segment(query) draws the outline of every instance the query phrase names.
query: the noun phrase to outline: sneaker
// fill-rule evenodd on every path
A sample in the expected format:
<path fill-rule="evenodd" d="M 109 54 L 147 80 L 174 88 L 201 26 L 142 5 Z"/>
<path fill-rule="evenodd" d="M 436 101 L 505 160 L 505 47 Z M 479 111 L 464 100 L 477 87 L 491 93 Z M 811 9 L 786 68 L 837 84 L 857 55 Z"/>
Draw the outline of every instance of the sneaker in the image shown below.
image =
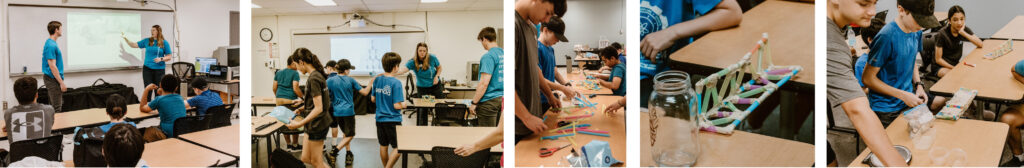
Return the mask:
<path fill-rule="evenodd" d="M 354 158 L 352 152 L 350 151 L 346 151 L 346 158 L 345 160 L 346 166 L 351 166 L 353 163 Z"/>
<path fill-rule="evenodd" d="M 329 149 L 325 149 L 324 152 L 324 156 L 327 162 L 330 167 L 336 167 L 336 164 L 335 164 L 337 160 L 336 155 L 337 157 L 336 149 L 333 150 Z"/>

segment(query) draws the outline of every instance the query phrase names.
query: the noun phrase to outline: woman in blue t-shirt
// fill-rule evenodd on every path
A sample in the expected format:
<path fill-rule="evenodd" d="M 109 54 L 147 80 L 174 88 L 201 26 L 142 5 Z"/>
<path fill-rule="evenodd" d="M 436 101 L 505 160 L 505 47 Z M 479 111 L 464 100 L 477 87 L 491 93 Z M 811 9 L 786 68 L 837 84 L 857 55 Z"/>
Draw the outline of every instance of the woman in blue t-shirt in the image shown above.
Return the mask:
<path fill-rule="evenodd" d="M 417 44 L 417 52 L 415 57 L 410 59 L 405 65 L 405 67 L 399 70 L 399 72 L 394 74 L 404 74 L 411 70 L 416 76 L 415 84 L 418 91 L 417 95 L 431 95 L 437 98 L 443 98 L 442 92 L 443 88 L 441 84 L 439 75 L 440 75 L 442 69 L 436 56 L 433 54 L 428 53 L 428 48 L 427 44 L 422 42 Z"/>
<path fill-rule="evenodd" d="M 129 41 L 122 32 L 122 36 L 128 45 L 133 48 L 141 48 L 145 49 L 145 59 L 142 60 L 143 64 L 143 74 L 144 86 L 147 86 L 151 84 L 156 84 L 162 78 L 165 73 L 165 62 L 170 61 L 172 52 L 169 44 L 162 34 L 162 28 L 158 25 L 153 25 L 151 29 L 151 37 L 143 39 L 137 42 Z"/>

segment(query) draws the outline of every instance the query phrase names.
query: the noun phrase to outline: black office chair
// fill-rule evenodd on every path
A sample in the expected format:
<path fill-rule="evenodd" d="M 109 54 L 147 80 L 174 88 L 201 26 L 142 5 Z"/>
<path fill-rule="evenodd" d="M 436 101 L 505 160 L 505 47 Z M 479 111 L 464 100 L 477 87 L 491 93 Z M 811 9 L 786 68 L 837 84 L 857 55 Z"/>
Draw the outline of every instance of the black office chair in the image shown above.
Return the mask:
<path fill-rule="evenodd" d="M 861 138 L 860 140 L 859 134 L 855 128 L 840 127 L 836 126 L 833 111 L 831 107 L 827 107 L 827 117 L 828 123 L 827 130 L 835 131 L 840 132 L 851 134 L 855 139 L 855 153 L 859 153 L 861 150 L 860 146 L 859 148 Z M 827 103 L 826 101 L 827 105 L 831 106 L 831 105 L 828 101 Z"/>
<path fill-rule="evenodd" d="M 213 128 L 225 126 L 231 126 L 231 115 L 236 104 L 225 104 L 218 106 L 210 107 L 207 111 L 207 115 L 210 116 L 210 128 Z"/>
<path fill-rule="evenodd" d="M 39 157 L 51 161 L 61 161 L 62 143 L 63 135 L 57 134 L 46 137 L 15 142 L 9 145 L 11 150 L 9 159 L 10 163 L 19 161 L 26 157 L 33 156 Z"/>
<path fill-rule="evenodd" d="M 179 118 L 174 121 L 173 132 L 174 136 L 172 137 L 177 137 L 183 134 L 185 134 L 205 130 L 210 128 L 210 116 L 206 115 L 200 116 L 192 116 Z"/>
<path fill-rule="evenodd" d="M 191 79 L 196 76 L 195 75 L 195 71 L 194 64 L 186 62 L 174 62 L 173 64 L 172 62 L 172 67 L 173 75 L 182 81 L 186 81 Z"/>
<path fill-rule="evenodd" d="M 939 32 L 931 32 L 923 34 L 921 41 L 922 45 L 921 49 L 920 54 L 922 58 L 922 66 L 917 70 L 922 74 L 924 74 L 923 78 L 925 81 L 936 82 L 941 78 L 937 76 L 938 71 L 941 67 L 935 61 L 935 53 L 936 39 L 935 39 Z M 954 65 L 958 63 L 955 62 L 949 62 Z"/>
<path fill-rule="evenodd" d="M 452 102 L 445 102 L 443 103 L 436 103 L 434 109 L 435 113 L 432 125 L 437 126 L 468 126 L 469 122 L 465 119 L 468 112 L 468 107 L 464 104 L 460 104 Z"/>
<path fill-rule="evenodd" d="M 484 166 L 489 158 L 490 150 L 482 150 L 465 157 L 460 156 L 454 153 L 454 148 L 448 147 L 436 146 L 431 149 L 432 162 L 430 167 L 460 168 L 480 168 Z"/>

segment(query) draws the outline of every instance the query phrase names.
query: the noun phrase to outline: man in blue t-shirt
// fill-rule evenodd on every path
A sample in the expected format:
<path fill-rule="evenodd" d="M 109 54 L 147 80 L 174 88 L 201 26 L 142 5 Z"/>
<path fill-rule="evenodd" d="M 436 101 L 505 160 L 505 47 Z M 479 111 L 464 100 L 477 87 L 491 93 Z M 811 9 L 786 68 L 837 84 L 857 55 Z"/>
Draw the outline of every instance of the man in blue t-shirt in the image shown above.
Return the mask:
<path fill-rule="evenodd" d="M 900 111 L 926 103 L 929 99 L 925 89 L 920 79 L 920 75 L 916 70 L 915 60 L 921 48 L 921 30 L 939 26 L 933 14 L 933 6 L 924 4 L 913 3 L 909 0 L 898 0 L 898 14 L 895 20 L 882 28 L 873 40 L 867 63 L 862 75 L 864 85 L 869 88 L 868 98 L 871 105 L 871 109 L 877 113 L 880 121 L 886 126 L 898 116 Z"/>
<path fill-rule="evenodd" d="M 640 50 L 645 59 L 640 59 L 641 83 L 641 106 L 646 108 L 648 99 L 653 89 L 654 83 L 652 78 L 658 73 L 667 69 L 665 63 L 669 54 L 696 40 L 692 37 L 712 31 L 738 26 L 742 18 L 742 12 L 738 3 L 734 0 L 641 0 L 640 19 L 640 29 L 641 39 Z"/>
<path fill-rule="evenodd" d="M 224 104 L 222 99 L 218 93 L 208 89 L 208 83 L 205 79 L 199 78 L 195 78 L 190 84 L 191 87 L 196 96 L 191 98 L 186 101 L 186 108 L 196 107 L 199 115 L 206 115 L 209 108 L 216 106 L 220 106 Z"/>
<path fill-rule="evenodd" d="M 567 94 L 566 96 L 574 97 L 579 93 L 570 87 L 568 87 L 571 83 L 555 70 L 555 61 L 554 50 L 552 46 L 559 42 L 568 42 L 567 38 L 564 35 L 565 27 L 564 23 L 560 18 L 556 16 L 541 24 L 543 26 L 538 30 L 540 31 L 538 41 L 538 65 L 545 80 L 540 82 L 546 84 L 553 90 L 558 90 Z M 547 111 L 551 108 L 551 104 L 546 96 L 540 96 L 542 111 Z M 542 95 L 544 93 L 537 93 Z"/>
<path fill-rule="evenodd" d="M 62 94 L 68 90 L 64 80 L 64 66 L 62 53 L 57 43 L 57 39 L 62 36 L 62 23 L 57 21 L 52 21 L 47 24 L 47 29 L 50 35 L 44 44 L 42 62 L 42 72 L 44 75 L 44 84 L 46 87 L 50 105 L 51 105 L 57 113 L 62 112 Z"/>
<path fill-rule="evenodd" d="M 176 92 L 180 82 L 177 78 L 171 75 L 166 75 L 161 79 L 160 86 L 153 84 L 148 85 L 144 90 L 140 108 L 141 113 L 145 113 L 158 112 L 160 122 L 159 126 L 163 133 L 168 137 L 174 137 L 174 122 L 178 119 L 186 116 L 186 106 L 181 95 L 175 93 Z M 158 95 L 152 101 L 148 100 L 150 92 L 156 90 Z"/>
<path fill-rule="evenodd" d="M 478 116 L 478 126 L 493 127 L 497 126 L 498 120 L 501 114 L 503 91 L 503 58 L 504 52 L 502 48 L 498 47 L 496 41 L 496 30 L 492 27 L 484 27 L 478 34 L 477 40 L 481 43 L 482 47 L 488 51 L 480 57 L 480 63 L 479 76 L 480 80 L 476 86 L 476 90 L 472 99 L 470 108 L 470 112 Z"/>
<path fill-rule="evenodd" d="M 626 80 L 625 65 L 618 61 L 618 54 L 616 49 L 612 47 L 606 47 L 600 51 L 599 55 L 606 66 L 612 68 L 611 74 L 606 78 L 602 76 L 597 77 L 603 79 L 602 81 L 598 81 L 601 86 L 608 88 L 612 90 L 614 95 L 624 96 L 626 92 Z"/>
<path fill-rule="evenodd" d="M 326 81 L 327 88 L 330 93 L 332 105 L 331 113 L 334 118 L 334 123 L 337 127 L 332 128 L 333 137 L 337 137 L 338 127 L 343 132 L 345 137 L 338 143 L 330 154 L 335 157 L 342 148 L 346 148 L 346 165 L 352 165 L 354 158 L 349 146 L 351 141 L 355 135 L 355 123 L 354 114 L 353 93 L 357 92 L 361 95 L 366 96 L 370 91 L 370 87 L 363 88 L 354 78 L 348 76 L 352 69 L 355 69 L 347 59 L 342 59 L 332 66 L 326 68 L 335 71 Z M 375 83 L 372 78 L 370 84 Z"/>
<path fill-rule="evenodd" d="M 385 70 L 385 73 L 375 79 L 372 85 L 371 101 L 375 103 L 376 107 L 376 126 L 382 164 L 386 167 L 392 167 L 399 157 L 397 154 L 397 139 L 396 126 L 401 125 L 402 117 L 400 111 L 406 107 L 404 103 L 403 88 L 401 81 L 394 77 L 394 72 L 398 71 L 401 58 L 397 53 L 391 52 L 387 52 L 381 59 L 381 63 Z M 389 154 L 388 146 L 393 147 Z"/>

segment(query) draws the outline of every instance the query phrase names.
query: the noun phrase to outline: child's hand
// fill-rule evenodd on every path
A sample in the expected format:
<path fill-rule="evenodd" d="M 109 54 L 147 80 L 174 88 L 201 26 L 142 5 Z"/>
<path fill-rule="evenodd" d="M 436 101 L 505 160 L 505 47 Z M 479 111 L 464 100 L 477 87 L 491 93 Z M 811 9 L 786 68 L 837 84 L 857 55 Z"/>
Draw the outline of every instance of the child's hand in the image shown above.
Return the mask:
<path fill-rule="evenodd" d="M 149 84 L 151 85 L 147 85 L 145 89 L 148 90 L 154 90 L 158 88 L 159 87 L 155 84 Z"/>
<path fill-rule="evenodd" d="M 611 114 L 615 113 L 619 109 L 623 108 L 623 107 L 617 100 L 616 103 L 614 103 L 605 108 L 604 111 L 607 114 Z"/>
<path fill-rule="evenodd" d="M 476 115 L 475 108 L 478 106 L 474 105 L 470 105 L 468 109 L 469 109 L 470 114 L 475 115 Z"/>
<path fill-rule="evenodd" d="M 922 103 L 928 102 L 928 97 L 922 85 L 918 85 L 917 91 L 916 92 L 916 96 L 922 100 Z"/>
<path fill-rule="evenodd" d="M 294 107 L 300 106 L 303 102 L 301 99 L 295 99 L 297 100 L 293 100 L 292 105 Z"/>
<path fill-rule="evenodd" d="M 663 50 L 664 50 L 671 46 L 673 43 L 675 35 L 670 31 L 666 31 L 662 30 L 664 31 L 660 31 L 648 34 L 641 42 L 640 46 L 642 54 L 650 59 L 654 60 L 657 54 Z"/>
<path fill-rule="evenodd" d="M 900 96 L 897 97 L 904 102 L 907 106 L 911 107 L 915 107 L 923 103 L 924 101 L 921 99 L 915 94 L 908 92 L 907 92 L 903 91 L 905 92 L 900 92 Z"/>
<path fill-rule="evenodd" d="M 525 118 L 520 118 L 526 127 L 530 130 L 535 133 L 540 133 L 546 130 L 547 128 L 548 127 L 544 124 L 542 119 L 532 115 Z M 559 103 L 552 103 L 553 106 Z"/>
<path fill-rule="evenodd" d="M 302 126 L 302 125 L 297 122 L 294 121 L 290 123 L 285 126 L 289 129 L 292 129 L 293 130 L 298 128 Z"/>

